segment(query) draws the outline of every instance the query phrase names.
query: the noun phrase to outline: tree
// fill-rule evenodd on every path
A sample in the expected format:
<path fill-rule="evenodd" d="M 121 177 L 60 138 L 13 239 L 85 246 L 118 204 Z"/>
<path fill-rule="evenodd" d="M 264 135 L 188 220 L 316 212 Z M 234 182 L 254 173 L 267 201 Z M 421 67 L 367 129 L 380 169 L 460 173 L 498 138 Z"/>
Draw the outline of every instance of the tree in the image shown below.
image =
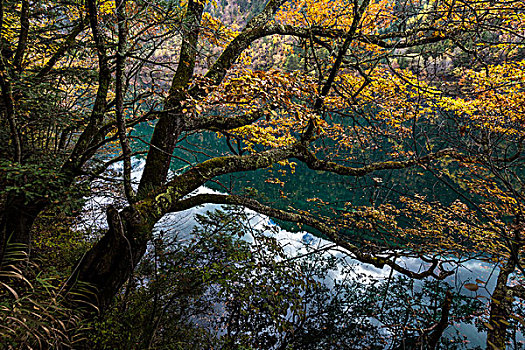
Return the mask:
<path fill-rule="evenodd" d="M 522 184 L 523 170 L 521 151 L 523 140 L 521 110 L 508 107 L 519 104 L 523 79 L 522 62 L 510 62 L 486 65 L 483 70 L 464 69 L 457 73 L 462 76 L 458 88 L 465 92 L 463 97 L 444 98 L 440 100 L 441 111 L 448 119 L 451 113 L 454 117 L 442 133 L 468 155 L 456 166 L 449 165 L 428 169 L 442 182 L 458 194 L 458 198 L 448 203 L 428 202 L 427 198 L 405 198 L 407 205 L 405 214 L 414 218 L 418 222 L 416 237 L 425 236 L 425 244 L 435 244 L 437 249 L 442 249 L 458 256 L 478 254 L 492 259 L 499 267 L 496 287 L 492 294 L 488 327 L 488 346 L 505 349 L 509 320 L 523 319 L 515 311 L 515 298 L 523 299 L 522 263 L 523 245 L 523 188 Z M 414 235 L 414 228 L 408 228 L 404 234 Z M 439 241 L 427 237 L 438 232 Z M 480 286 L 487 282 L 479 281 Z"/>
<path fill-rule="evenodd" d="M 446 209 L 467 225 L 461 234 L 492 223 L 497 212 L 504 211 L 509 199 L 492 201 L 494 208 L 475 206 L 481 188 L 492 188 L 494 173 L 503 174 L 521 161 L 522 130 L 507 124 L 520 125 L 520 110 L 508 116 L 505 101 L 521 103 L 522 1 L 477 2 L 348 0 L 291 2 L 283 0 L 270 0 L 238 30 L 224 25 L 202 1 L 95 1 L 14 2 L 0 1 L 2 118 L 4 145 L 2 152 L 2 214 L 0 246 L 3 253 L 9 242 L 31 244 L 31 230 L 35 220 L 43 211 L 69 200 L 82 183 L 88 185 L 114 162 L 124 162 L 121 186 L 127 202 L 122 208 L 107 207 L 108 230 L 78 263 L 70 280 L 88 283 L 95 287 L 94 304 L 104 310 L 144 256 L 154 225 L 166 214 L 208 203 L 241 205 L 275 218 L 310 226 L 347 250 L 354 258 L 378 267 L 388 266 L 412 278 L 445 277 L 451 273 L 443 270 L 438 256 L 451 247 L 436 244 L 436 250 L 422 244 L 396 251 L 380 241 L 362 242 L 356 231 L 399 234 L 421 233 L 438 232 L 437 237 L 457 237 L 446 232 L 457 224 L 452 220 L 429 220 L 440 229 L 428 230 L 430 224 L 416 215 L 420 208 L 401 209 L 392 203 L 361 205 L 346 204 L 336 219 L 301 210 L 278 208 L 246 194 L 193 194 L 196 189 L 219 176 L 265 168 L 278 163 L 293 167 L 292 158 L 311 169 L 344 176 L 368 179 L 368 175 L 392 170 L 414 179 L 405 193 L 419 199 L 431 192 L 417 183 L 418 171 L 433 172 L 436 176 L 461 170 L 473 199 L 468 210 L 484 217 L 461 216 L 456 206 Z M 174 175 L 168 174 L 173 152 L 191 134 L 213 131 L 223 135 L 232 153 L 196 162 L 186 158 L 187 168 Z M 152 136 L 144 141 L 149 147 L 143 173 L 135 190 L 131 179 L 132 127 L 145 121 L 156 121 Z M 250 64 L 250 47 L 268 37 L 299 61 L 274 62 L 272 69 L 253 70 Z M 512 231 L 506 218 L 498 224 L 506 230 L 501 244 L 492 253 L 501 255 L 506 248 L 509 273 L 520 266 L 522 220 L 515 210 Z M 421 272 L 411 271 L 396 262 L 397 254 L 419 257 L 429 262 L 429 268 Z M 505 327 L 491 322 L 489 340 L 496 349 L 505 346 Z M 500 178 L 505 194 L 519 202 L 519 171 L 510 183 L 506 177 Z M 493 297 L 496 318 L 503 315 L 496 305 L 508 295 L 507 291 Z M 485 82 L 501 87 L 488 99 Z M 472 241 L 488 242 L 481 228 Z M 489 109 L 502 115 L 501 120 L 483 113 Z M 473 79 L 482 70 L 486 72 L 486 81 Z M 412 220 L 407 223 L 397 217 L 402 212 Z M 464 61 L 475 62 L 469 74 Z M 373 188 L 383 187 L 380 180 L 374 180 Z M 491 69 L 500 81 L 491 82 Z M 501 274 L 504 286 L 509 275 Z M 508 89 L 510 73 L 515 79 Z M 450 69 L 451 62 L 460 72 Z"/>

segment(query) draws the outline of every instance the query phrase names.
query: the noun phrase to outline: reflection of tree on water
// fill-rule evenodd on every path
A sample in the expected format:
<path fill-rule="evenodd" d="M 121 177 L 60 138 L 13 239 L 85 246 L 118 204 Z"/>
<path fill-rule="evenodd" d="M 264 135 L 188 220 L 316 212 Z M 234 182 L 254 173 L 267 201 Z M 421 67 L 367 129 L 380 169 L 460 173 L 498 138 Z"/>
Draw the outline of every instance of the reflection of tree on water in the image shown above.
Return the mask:
<path fill-rule="evenodd" d="M 250 214 L 245 210 L 236 208 L 196 216 L 198 225 L 189 233 L 165 232 L 158 235 L 136 277 L 138 281 L 147 280 L 135 290 L 111 310 L 109 320 L 115 317 L 126 319 L 133 317 L 137 309 L 142 310 L 141 319 L 133 322 L 136 328 L 130 331 L 128 342 L 138 342 L 152 330 L 148 320 L 156 319 L 163 331 L 155 336 L 157 342 L 171 341 L 174 335 L 189 332 L 185 339 L 191 338 L 201 348 L 207 348 L 210 343 L 215 347 L 229 349 L 243 345 L 263 346 L 268 349 L 291 347 L 297 349 L 376 349 L 423 346 L 439 343 L 449 349 L 473 348 L 463 345 L 462 329 L 448 329 L 445 337 L 439 338 L 443 331 L 439 326 L 445 309 L 449 318 L 470 325 L 482 306 L 480 300 L 462 295 L 444 281 L 428 280 L 420 284 L 397 274 L 393 276 L 381 271 L 370 272 L 343 253 L 334 248 L 333 244 L 316 240 L 307 244 L 300 243 L 298 239 L 301 235 L 282 231 L 266 225 L 264 217 Z M 184 211 L 165 219 L 158 229 L 169 230 L 178 227 L 178 220 L 188 220 Z M 117 342 L 112 336 L 102 335 L 103 342 L 108 346 Z M 155 264 L 162 265 L 164 274 L 155 275 Z M 163 310 L 163 316 L 156 316 L 155 310 Z M 140 300 L 140 305 L 129 305 L 135 300 Z"/>

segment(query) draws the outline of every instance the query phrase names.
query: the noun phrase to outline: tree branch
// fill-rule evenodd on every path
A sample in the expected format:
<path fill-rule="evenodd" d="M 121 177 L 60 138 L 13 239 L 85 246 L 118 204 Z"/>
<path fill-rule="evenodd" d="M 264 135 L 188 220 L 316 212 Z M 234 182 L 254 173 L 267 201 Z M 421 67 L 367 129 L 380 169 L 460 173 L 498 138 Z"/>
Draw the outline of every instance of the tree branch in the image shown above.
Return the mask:
<path fill-rule="evenodd" d="M 2 95 L 2 99 L 5 106 L 6 116 L 8 120 L 10 131 L 10 135 L 14 149 L 14 161 L 20 163 L 22 158 L 22 144 L 16 120 L 16 115 L 15 106 L 10 79 L 5 57 L 4 56 L 4 40 L 0 35 L 0 86 Z M 4 20 L 4 1 L 0 0 L 0 34 L 3 30 Z"/>
<path fill-rule="evenodd" d="M 329 240 L 348 251 L 350 255 L 361 262 L 370 264 L 377 268 L 381 268 L 387 266 L 400 273 L 414 279 L 421 279 L 432 276 L 437 279 L 443 279 L 451 275 L 454 272 L 443 270 L 440 261 L 436 259 L 432 259 L 431 265 L 425 270 L 421 272 L 415 272 L 397 264 L 393 260 L 363 252 L 362 249 L 351 243 L 347 240 L 332 226 L 313 217 L 303 214 L 286 211 L 264 205 L 254 199 L 233 195 L 207 194 L 199 194 L 173 203 L 169 208 L 170 213 L 185 210 L 200 205 L 209 203 L 214 204 L 240 205 L 265 215 L 282 220 L 297 223 L 301 223 L 316 229 L 329 238 Z M 439 274 L 435 272 L 437 268 L 440 268 Z"/>
<path fill-rule="evenodd" d="M 111 80 L 111 71 L 109 67 L 105 41 L 102 32 L 99 27 L 96 0 L 86 0 L 86 7 L 88 11 L 89 21 L 98 57 L 99 73 L 97 94 L 94 103 L 89 122 L 76 143 L 71 155 L 62 167 L 62 171 L 74 174 L 78 173 L 83 164 L 95 153 L 97 149 L 91 146 L 101 142 L 101 137 L 98 131 L 100 126 L 103 121 L 107 106 L 107 97 Z M 86 153 L 87 148 L 92 150 Z"/>
<path fill-rule="evenodd" d="M 173 78 L 166 104 L 165 109 L 169 111 L 166 115 L 162 115 L 156 125 L 151 140 L 151 146 L 147 158 L 142 178 L 140 182 L 138 191 L 139 195 L 152 188 L 163 184 L 166 180 L 169 168 L 171 158 L 170 156 L 181 133 L 185 122 L 181 103 L 186 97 L 187 88 L 193 76 L 197 52 L 196 47 L 200 30 L 200 26 L 204 9 L 204 4 L 197 0 L 189 0 L 187 9 L 183 21 L 185 28 L 183 35 L 181 48 L 177 70 Z"/>
<path fill-rule="evenodd" d="M 126 43 L 128 35 L 127 22 L 125 14 L 126 0 L 115 0 L 116 11 L 117 15 L 118 37 L 117 49 L 116 66 L 115 99 L 115 103 L 117 127 L 120 144 L 124 158 L 123 176 L 125 196 L 130 203 L 134 202 L 135 194 L 131 184 L 131 155 L 132 151 L 127 136 L 127 130 L 125 117 L 123 113 L 124 87 L 124 75 L 126 55 Z"/>
<path fill-rule="evenodd" d="M 76 41 L 76 37 L 84 30 L 86 22 L 85 19 L 81 19 L 77 25 L 73 29 L 69 34 L 65 40 L 59 47 L 53 55 L 36 75 L 37 80 L 41 79 L 47 75 L 51 71 L 55 65 L 74 44 Z"/>
<path fill-rule="evenodd" d="M 340 49 L 326 81 L 321 90 L 321 92 L 315 102 L 314 107 L 317 110 L 321 108 L 324 102 L 324 98 L 328 95 L 336 76 L 339 71 L 341 65 L 351 43 L 352 43 L 359 24 L 364 13 L 370 2 L 370 0 L 364 0 L 360 6 L 358 6 L 358 1 L 354 1 L 354 15 L 352 21 L 351 26 L 349 30 L 345 35 L 345 39 Z"/>
<path fill-rule="evenodd" d="M 217 85 L 222 81 L 227 72 L 235 61 L 248 46 L 254 41 L 264 36 L 275 34 L 267 24 L 272 20 L 274 15 L 280 7 L 286 0 L 270 0 L 265 7 L 262 12 L 251 19 L 241 33 L 232 40 L 206 74 L 205 77 L 211 80 L 212 84 Z M 202 90 L 196 87 L 191 90 L 193 96 L 197 96 L 202 94 Z"/>
<path fill-rule="evenodd" d="M 18 43 L 15 55 L 13 60 L 13 64 L 15 68 L 20 72 L 22 68 L 22 64 L 23 56 L 25 52 L 26 48 L 29 29 L 29 0 L 22 0 L 21 16 L 20 21 L 20 27 L 21 25 Z"/>
<path fill-rule="evenodd" d="M 361 167 L 353 167 L 343 166 L 334 162 L 318 159 L 303 143 L 299 148 L 299 152 L 296 156 L 297 159 L 305 163 L 310 169 L 317 170 L 327 171 L 341 175 L 352 176 L 362 176 L 375 171 L 391 169 L 402 169 L 419 164 L 426 163 L 446 156 L 450 156 L 459 159 L 464 159 L 465 157 L 452 149 L 446 149 L 431 153 L 421 157 L 402 161 L 389 161 L 377 162 Z"/>
<path fill-rule="evenodd" d="M 241 127 L 247 125 L 251 124 L 256 121 L 260 118 L 264 116 L 264 111 L 261 109 L 245 115 L 237 116 L 215 116 L 197 117 L 187 121 L 184 126 L 184 131 L 191 131 L 195 130 L 204 129 L 214 131 L 224 131 L 233 129 Z"/>
<path fill-rule="evenodd" d="M 438 42 L 449 39 L 454 36 L 452 34 L 442 35 L 431 35 L 416 39 L 409 40 L 410 37 L 418 37 L 420 34 L 437 29 L 428 27 L 423 27 L 416 30 L 411 30 L 392 32 L 381 34 L 368 34 L 356 33 L 354 39 L 363 43 L 373 44 L 383 48 L 406 48 L 425 44 Z M 312 35 L 316 37 L 329 38 L 335 39 L 347 36 L 344 30 L 339 29 L 316 27 L 305 28 L 292 25 L 272 24 L 267 27 L 267 35 L 277 34 L 284 35 L 288 35 L 307 39 Z"/>

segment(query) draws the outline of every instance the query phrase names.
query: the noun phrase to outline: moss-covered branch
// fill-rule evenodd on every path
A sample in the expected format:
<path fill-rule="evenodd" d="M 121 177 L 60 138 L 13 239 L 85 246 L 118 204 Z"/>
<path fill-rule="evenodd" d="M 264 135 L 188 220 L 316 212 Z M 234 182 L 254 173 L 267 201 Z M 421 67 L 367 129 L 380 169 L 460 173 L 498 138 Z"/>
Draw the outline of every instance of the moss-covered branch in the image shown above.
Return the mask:
<path fill-rule="evenodd" d="M 446 149 L 438 151 L 434 153 L 430 153 L 424 156 L 407 160 L 393 161 L 385 161 L 372 163 L 361 167 L 354 167 L 344 166 L 330 161 L 322 160 L 316 157 L 314 153 L 309 150 L 305 145 L 301 145 L 296 158 L 306 164 L 310 169 L 326 171 L 347 176 L 362 176 L 380 170 L 404 169 L 419 164 L 423 164 L 441 158 L 448 156 L 458 159 L 464 159 L 464 156 L 452 149 Z"/>

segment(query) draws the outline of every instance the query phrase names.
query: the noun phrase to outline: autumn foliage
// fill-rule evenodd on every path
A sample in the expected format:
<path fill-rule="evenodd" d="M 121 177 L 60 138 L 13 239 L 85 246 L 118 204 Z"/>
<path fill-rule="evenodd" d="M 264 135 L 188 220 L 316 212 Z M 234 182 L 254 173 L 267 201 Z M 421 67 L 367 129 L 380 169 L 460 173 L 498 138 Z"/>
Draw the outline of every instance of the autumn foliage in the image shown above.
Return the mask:
<path fill-rule="evenodd" d="M 0 209 L 0 262 L 12 244 L 22 244 L 32 260 L 75 230 L 63 230 L 81 216 L 82 201 L 102 180 L 112 182 L 111 189 L 117 199 L 106 206 L 106 225 L 84 239 L 94 241 L 64 273 L 69 275 L 59 292 L 74 294 L 78 284 L 92 288 L 80 302 L 103 311 L 111 307 L 113 299 L 132 276 L 155 236 L 154 226 L 168 214 L 208 204 L 236 205 L 305 228 L 333 242 L 355 260 L 380 268 L 387 267 L 410 278 L 443 280 L 455 272 L 442 262 L 463 262 L 478 258 L 495 264 L 498 276 L 482 323 L 488 335 L 487 348 L 505 349 L 511 320 L 524 323 L 523 317 L 515 313 L 516 303 L 524 300 L 523 270 L 525 237 L 524 197 L 525 79 L 523 39 L 525 28 L 525 1 L 368 0 L 271 0 L 267 2 L 86 0 L 60 1 L 0 0 L 0 141 Z M 286 187 L 286 183 L 307 174 L 327 174 L 335 189 L 341 183 L 352 184 L 333 193 L 305 194 L 309 191 Z M 442 316 L 422 338 L 434 348 L 448 324 L 449 294 L 442 302 Z M 224 179 L 269 168 L 272 174 L 253 186 L 235 186 Z M 38 232 L 52 212 L 61 230 Z M 139 178 L 132 176 L 132 160 L 142 158 L 145 168 Z M 418 271 L 405 267 L 401 259 L 420 259 L 425 267 Z M 197 188 L 218 184 L 221 193 L 197 193 Z M 268 198 L 267 186 L 277 187 L 278 197 Z M 121 174 L 108 174 L 119 161 L 123 164 Z M 225 151 L 219 151 L 215 144 L 226 144 Z M 468 286 L 473 292 L 482 281 Z M 169 168 L 178 161 L 183 167 Z"/>

